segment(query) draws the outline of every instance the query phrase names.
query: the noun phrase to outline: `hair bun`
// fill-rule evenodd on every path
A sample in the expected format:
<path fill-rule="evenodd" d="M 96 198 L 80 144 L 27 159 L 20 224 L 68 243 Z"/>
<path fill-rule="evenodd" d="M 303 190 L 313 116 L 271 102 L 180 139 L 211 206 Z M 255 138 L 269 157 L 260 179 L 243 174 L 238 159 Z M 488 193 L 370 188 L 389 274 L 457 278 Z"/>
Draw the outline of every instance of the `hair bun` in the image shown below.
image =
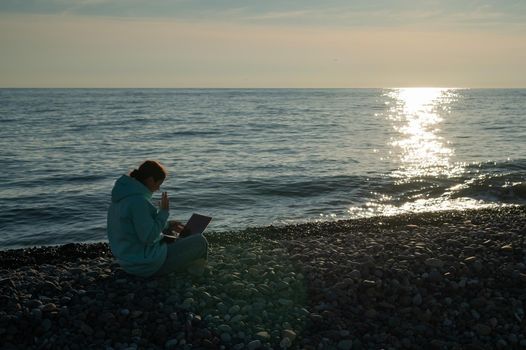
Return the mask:
<path fill-rule="evenodd" d="M 139 171 L 136 169 L 134 169 L 130 174 L 131 177 L 136 177 L 138 175 Z"/>
<path fill-rule="evenodd" d="M 164 180 L 166 177 L 167 172 L 165 168 L 161 164 L 156 161 L 147 160 L 142 163 L 138 169 L 134 169 L 130 174 L 130 176 L 136 179 L 144 184 L 144 181 L 150 177 L 152 177 L 155 181 Z"/>

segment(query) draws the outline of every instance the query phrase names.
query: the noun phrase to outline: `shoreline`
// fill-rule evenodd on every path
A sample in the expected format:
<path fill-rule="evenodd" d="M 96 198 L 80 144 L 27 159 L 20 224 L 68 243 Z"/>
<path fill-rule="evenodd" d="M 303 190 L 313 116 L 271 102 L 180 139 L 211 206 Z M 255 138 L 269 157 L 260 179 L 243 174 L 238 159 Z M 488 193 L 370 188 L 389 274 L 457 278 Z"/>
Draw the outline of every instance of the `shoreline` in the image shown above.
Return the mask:
<path fill-rule="evenodd" d="M 93 344 L 98 348 L 118 349 L 209 348 L 334 348 L 341 349 L 380 348 L 420 348 L 424 346 L 450 349 L 471 348 L 526 348 L 526 295 L 523 291 L 526 286 L 526 206 L 458 211 L 447 211 L 281 226 L 271 226 L 205 234 L 210 244 L 209 266 L 200 274 L 181 274 L 155 279 L 141 279 L 126 274 L 115 263 L 106 243 L 72 243 L 64 245 L 25 248 L 0 251 L 0 348 L 56 348 L 81 349 Z"/>
<path fill-rule="evenodd" d="M 371 230 L 389 227 L 393 228 L 410 224 L 440 225 L 445 222 L 452 223 L 460 223 L 466 220 L 490 213 L 498 213 L 509 208 L 526 208 L 526 205 L 514 205 L 494 208 L 471 209 L 461 210 L 449 210 L 429 212 L 407 213 L 385 216 L 378 216 L 330 221 L 311 222 L 285 225 L 272 225 L 247 227 L 243 229 L 205 232 L 205 236 L 211 243 L 216 242 L 231 243 L 241 239 L 257 240 L 264 239 L 271 239 L 296 238 L 304 236 L 318 236 L 330 234 L 342 229 L 355 230 Z M 0 249 L 0 267 L 19 266 L 31 263 L 32 259 L 41 263 L 54 262 L 59 258 L 54 256 L 59 253 L 72 253 L 79 254 L 75 257 L 95 258 L 99 254 L 104 256 L 111 253 L 106 240 L 91 242 L 71 242 L 59 244 Z M 18 263 L 9 260 L 14 257 L 20 259 Z"/>

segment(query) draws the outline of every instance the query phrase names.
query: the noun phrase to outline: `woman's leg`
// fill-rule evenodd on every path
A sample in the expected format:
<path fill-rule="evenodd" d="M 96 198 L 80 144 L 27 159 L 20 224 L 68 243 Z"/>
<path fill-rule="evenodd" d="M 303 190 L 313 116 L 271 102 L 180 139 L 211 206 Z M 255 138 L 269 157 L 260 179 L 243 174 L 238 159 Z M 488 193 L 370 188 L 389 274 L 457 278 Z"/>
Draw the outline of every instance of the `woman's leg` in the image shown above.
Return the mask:
<path fill-rule="evenodd" d="M 159 276 L 173 272 L 177 272 L 185 270 L 188 267 L 195 261 L 199 259 L 207 259 L 208 253 L 208 243 L 205 237 L 201 233 L 187 237 L 178 239 L 173 242 L 168 244 L 167 248 L 168 248 L 166 260 L 162 266 L 153 276 Z"/>

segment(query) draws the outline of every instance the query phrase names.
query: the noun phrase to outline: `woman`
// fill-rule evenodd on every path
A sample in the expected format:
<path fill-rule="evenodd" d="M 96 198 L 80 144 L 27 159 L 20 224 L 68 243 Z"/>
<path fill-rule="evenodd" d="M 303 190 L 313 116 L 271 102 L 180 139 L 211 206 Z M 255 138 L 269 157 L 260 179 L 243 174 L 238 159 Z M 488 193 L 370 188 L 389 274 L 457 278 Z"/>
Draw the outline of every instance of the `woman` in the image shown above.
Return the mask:
<path fill-rule="evenodd" d="M 167 175 L 165 168 L 159 163 L 148 159 L 128 175 L 123 175 L 116 181 L 111 194 L 111 203 L 108 211 L 107 224 L 107 231 L 109 243 L 112 252 L 123 269 L 130 274 L 144 277 L 164 275 L 171 272 L 184 270 L 195 262 L 199 264 L 206 263 L 208 248 L 208 243 L 202 234 L 194 235 L 169 242 L 163 238 L 162 230 L 179 232 L 184 228 L 178 221 L 168 221 L 169 211 L 169 199 L 167 193 L 163 191 L 159 211 L 151 204 L 152 193 L 158 191 Z"/>

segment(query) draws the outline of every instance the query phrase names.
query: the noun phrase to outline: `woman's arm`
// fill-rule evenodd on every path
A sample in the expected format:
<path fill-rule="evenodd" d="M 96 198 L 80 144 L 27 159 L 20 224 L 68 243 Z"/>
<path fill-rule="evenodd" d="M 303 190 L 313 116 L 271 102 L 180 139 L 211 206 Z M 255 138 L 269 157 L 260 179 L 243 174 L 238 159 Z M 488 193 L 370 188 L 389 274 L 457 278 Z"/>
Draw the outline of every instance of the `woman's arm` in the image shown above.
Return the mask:
<path fill-rule="evenodd" d="M 161 232 L 165 226 L 169 215 L 169 206 L 161 200 L 161 209 L 156 213 L 152 215 L 151 210 L 151 205 L 145 198 L 139 198 L 130 204 L 130 212 L 133 225 L 140 241 L 145 244 L 151 245 L 161 238 L 160 236 Z"/>

